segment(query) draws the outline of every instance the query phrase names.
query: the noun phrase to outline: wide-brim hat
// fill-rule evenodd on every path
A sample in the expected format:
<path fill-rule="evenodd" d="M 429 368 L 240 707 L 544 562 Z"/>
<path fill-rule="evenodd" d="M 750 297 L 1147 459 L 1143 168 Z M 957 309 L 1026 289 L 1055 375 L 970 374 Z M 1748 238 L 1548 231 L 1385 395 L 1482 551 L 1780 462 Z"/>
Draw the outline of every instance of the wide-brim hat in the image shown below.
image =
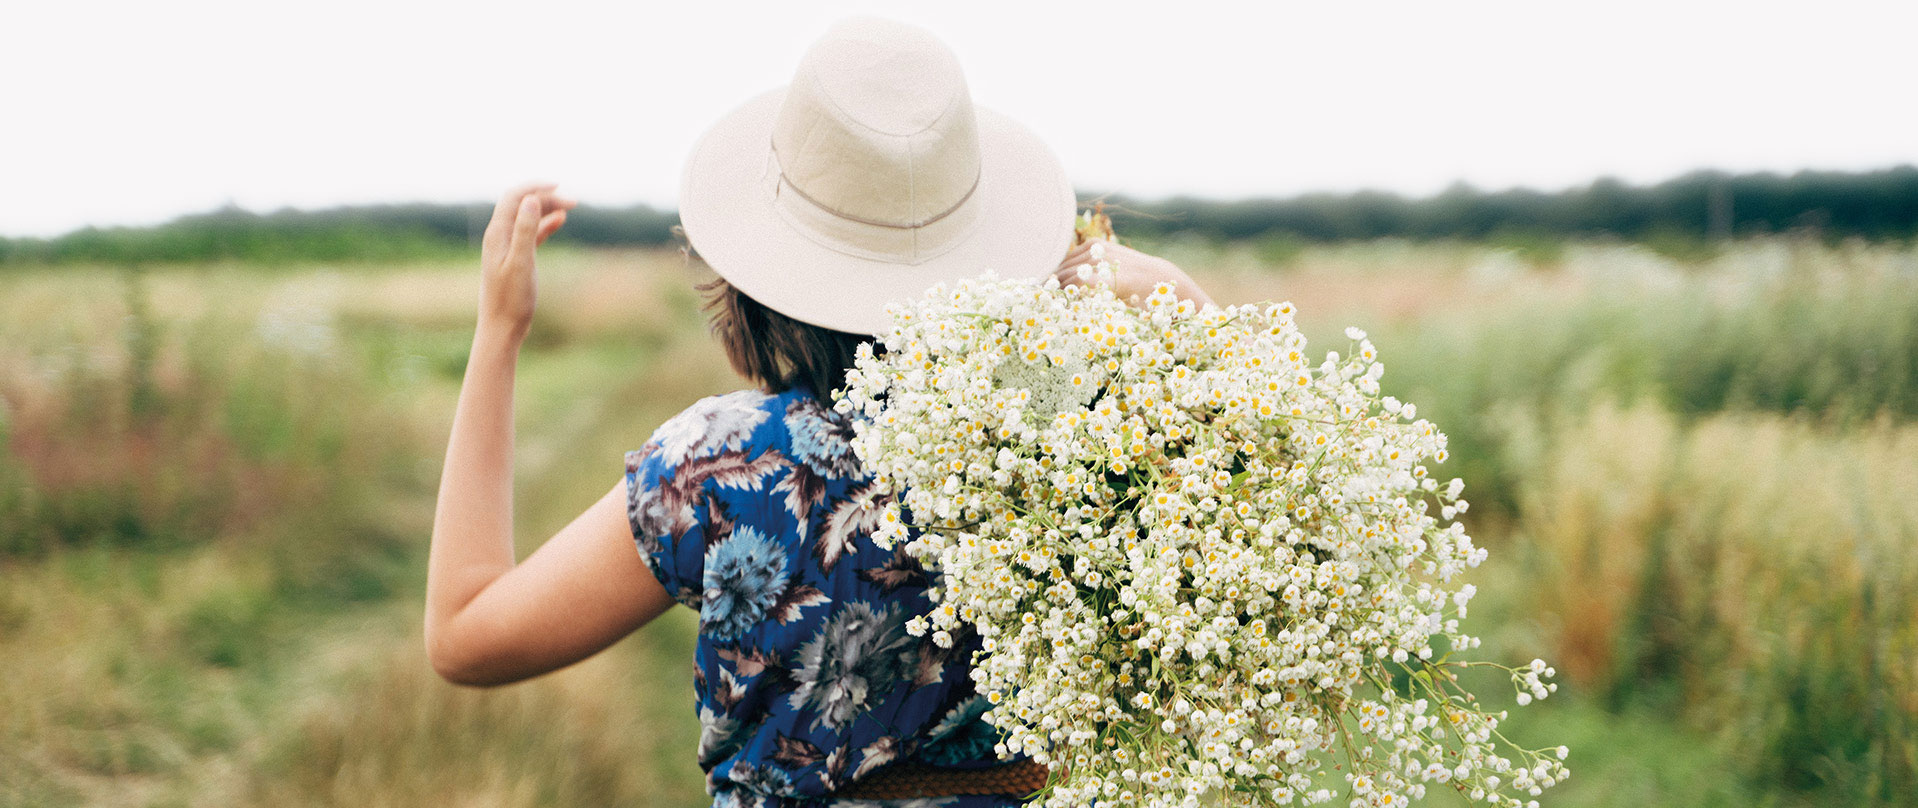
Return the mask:
<path fill-rule="evenodd" d="M 973 104 L 957 59 L 943 44 L 922 29 L 881 19 L 859 18 L 837 24 L 804 55 L 792 83 L 757 96 L 720 120 L 703 135 L 686 163 L 679 200 L 681 222 L 695 250 L 724 280 L 767 307 L 803 322 L 851 333 L 878 334 L 890 327 L 886 304 L 915 298 L 935 284 L 992 271 L 1001 277 L 1038 278 L 1054 270 L 1071 245 L 1076 201 L 1059 159 L 1037 136 L 1005 116 Z"/>

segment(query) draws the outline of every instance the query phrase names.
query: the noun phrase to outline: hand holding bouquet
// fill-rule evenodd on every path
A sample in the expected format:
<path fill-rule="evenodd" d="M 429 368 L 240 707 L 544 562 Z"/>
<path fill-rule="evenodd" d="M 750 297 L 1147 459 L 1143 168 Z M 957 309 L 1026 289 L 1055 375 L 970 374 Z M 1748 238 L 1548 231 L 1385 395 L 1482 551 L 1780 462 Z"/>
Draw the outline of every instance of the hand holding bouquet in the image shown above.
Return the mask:
<path fill-rule="evenodd" d="M 939 575 L 934 610 L 912 624 L 944 646 L 973 631 L 984 649 L 973 662 L 976 685 L 994 705 L 985 718 L 1002 732 L 1001 755 L 1025 754 L 1055 769 L 1043 805 L 1195 806 L 1220 796 L 1225 804 L 1314 804 L 1335 797 L 1327 761 L 1337 761 L 1351 805 L 1404 806 L 1436 782 L 1488 803 L 1515 806 L 1566 776 L 1565 750 L 1517 750 L 1497 731 L 1503 713 L 1488 713 L 1457 683 L 1457 668 L 1492 664 L 1451 659 L 1479 642 L 1458 629 L 1475 589 L 1450 582 L 1486 557 L 1454 519 L 1468 508 L 1457 479 L 1441 485 L 1426 464 L 1446 459 L 1446 439 L 1414 406 L 1379 394 L 1383 365 L 1365 333 L 1349 328 L 1350 349 L 1310 361 L 1290 305 L 1201 307 L 1164 282 L 1131 307 L 1105 285 L 1013 282 L 986 278 L 935 289 L 916 304 L 898 308 L 882 352 L 863 350 L 838 407 L 857 415 L 855 447 L 866 467 L 901 496 L 876 539 L 899 542 Z M 1529 667 L 1506 668 L 1523 702 L 1550 694 L 1552 669 L 1536 659 Z M 1114 271 L 1094 248 L 1090 274 Z"/>

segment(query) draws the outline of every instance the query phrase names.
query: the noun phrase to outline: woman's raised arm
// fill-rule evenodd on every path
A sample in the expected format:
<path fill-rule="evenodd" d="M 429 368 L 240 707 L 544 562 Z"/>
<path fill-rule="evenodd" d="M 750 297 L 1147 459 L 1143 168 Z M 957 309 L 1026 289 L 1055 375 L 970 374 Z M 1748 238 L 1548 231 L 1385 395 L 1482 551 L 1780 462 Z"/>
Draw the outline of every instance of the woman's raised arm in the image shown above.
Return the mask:
<path fill-rule="evenodd" d="M 645 566 L 633 542 L 625 513 L 623 486 L 616 486 L 522 563 L 516 566 L 513 536 L 513 387 L 519 348 L 529 328 L 535 304 L 535 248 L 560 227 L 574 203 L 556 196 L 551 185 L 532 185 L 510 191 L 497 206 L 482 243 L 482 287 L 478 322 L 453 424 L 437 502 L 429 559 L 425 633 L 428 655 L 436 671 L 452 682 L 477 685 L 505 684 L 557 669 L 599 651 L 664 611 L 673 602 Z"/>

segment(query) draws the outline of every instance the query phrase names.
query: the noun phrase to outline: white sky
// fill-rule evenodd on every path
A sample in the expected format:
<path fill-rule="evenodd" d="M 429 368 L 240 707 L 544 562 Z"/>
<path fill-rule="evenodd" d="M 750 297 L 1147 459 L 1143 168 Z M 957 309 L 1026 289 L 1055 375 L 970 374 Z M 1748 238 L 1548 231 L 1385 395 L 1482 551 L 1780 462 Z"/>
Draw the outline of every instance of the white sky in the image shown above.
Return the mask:
<path fill-rule="evenodd" d="M 1530 2 L 1045 2 L 623 2 L 411 3 L 394 0 L 103 2 L 12 2 L 0 16 L 0 235 L 48 235 L 86 224 L 147 223 L 232 202 L 254 209 L 391 201 L 488 199 L 523 178 L 551 179 L 588 203 L 672 205 L 682 158 L 703 128 L 750 95 L 787 81 L 802 51 L 838 17 L 867 10 L 929 27 L 958 52 L 977 101 L 1023 120 L 1054 145 L 1079 187 L 1154 196 L 1182 193 L 1227 197 L 1375 187 L 1425 195 L 1461 179 L 1483 187 L 1566 187 L 1605 174 L 1648 183 L 1703 166 L 1733 170 L 1864 169 L 1918 161 L 1918 70 L 1913 61 L 1918 3 L 1798 2 L 1787 4 L 1534 0 Z"/>

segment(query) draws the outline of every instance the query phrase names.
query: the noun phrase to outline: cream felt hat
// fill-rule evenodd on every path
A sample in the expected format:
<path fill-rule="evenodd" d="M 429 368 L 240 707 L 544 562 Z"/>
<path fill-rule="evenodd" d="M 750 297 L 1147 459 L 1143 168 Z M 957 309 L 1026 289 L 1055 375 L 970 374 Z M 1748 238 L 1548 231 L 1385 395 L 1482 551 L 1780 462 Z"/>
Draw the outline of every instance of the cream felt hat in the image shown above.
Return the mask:
<path fill-rule="evenodd" d="M 880 19 L 858 18 L 838 23 L 804 55 L 791 85 L 756 96 L 705 132 L 685 166 L 679 200 L 681 222 L 692 245 L 714 270 L 740 291 L 771 308 L 803 322 L 852 333 L 878 334 L 890 326 L 885 304 L 914 298 L 936 283 L 994 271 L 1001 277 L 1036 278 L 1051 272 L 1067 252 L 1072 237 L 1076 198 L 1057 158 L 1034 134 L 1000 114 L 974 105 L 955 55 L 920 28 Z"/>

